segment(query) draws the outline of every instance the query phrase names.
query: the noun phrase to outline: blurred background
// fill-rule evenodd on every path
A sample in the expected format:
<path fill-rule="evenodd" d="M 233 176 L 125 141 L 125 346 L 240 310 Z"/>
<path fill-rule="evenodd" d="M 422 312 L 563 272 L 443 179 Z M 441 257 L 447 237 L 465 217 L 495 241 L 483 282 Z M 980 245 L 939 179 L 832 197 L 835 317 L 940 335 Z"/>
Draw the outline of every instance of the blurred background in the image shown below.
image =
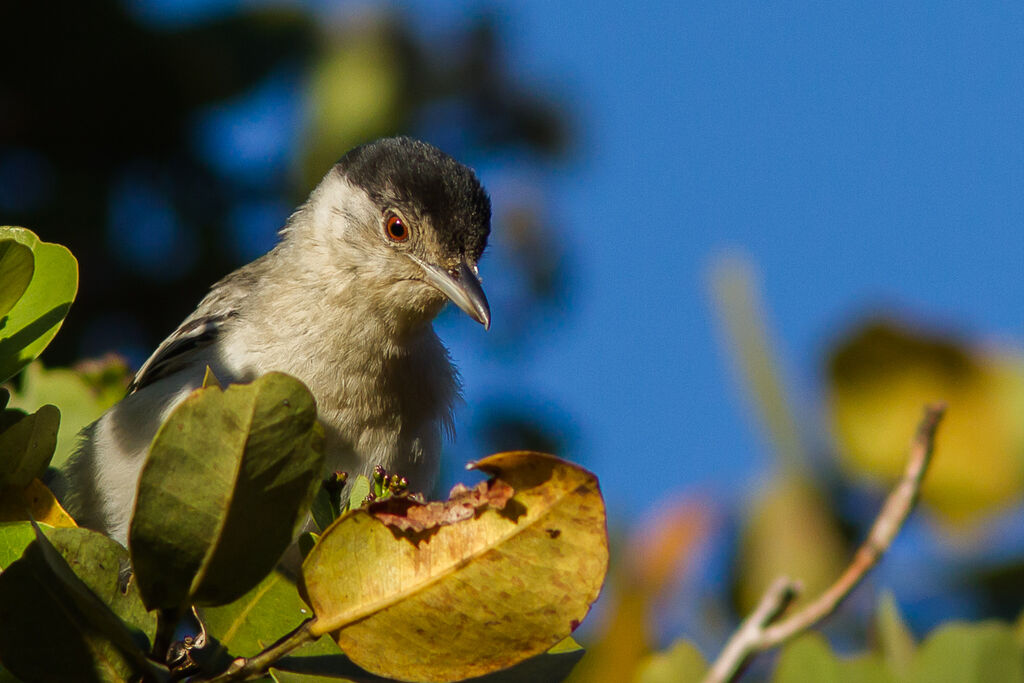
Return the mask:
<path fill-rule="evenodd" d="M 811 594 L 839 574 L 900 470 L 923 403 L 941 398 L 950 404 L 922 505 L 884 562 L 826 629 L 838 648 L 863 648 L 867 619 L 883 591 L 890 591 L 916 633 L 953 618 L 1016 617 L 1024 601 L 1024 364 L 1020 298 L 1024 276 L 1024 7 L 992 4 L 716 4 L 559 2 L 138 0 L 40 3 L 0 0 L 5 49 L 0 65 L 0 223 L 20 225 L 70 247 L 81 263 L 80 297 L 43 361 L 52 368 L 116 352 L 135 368 L 216 280 L 270 248 L 284 220 L 335 160 L 354 144 L 398 132 L 427 139 L 478 170 L 496 208 L 492 244 L 480 268 L 494 313 L 491 333 L 451 310 L 437 324 L 463 374 L 466 396 L 446 458 L 446 485 L 463 478 L 462 464 L 499 449 L 534 448 L 569 457 L 598 473 L 608 502 L 616 558 L 612 579 L 579 639 L 623 661 L 686 636 L 711 657 L 772 576 L 783 571 L 803 578 Z"/>

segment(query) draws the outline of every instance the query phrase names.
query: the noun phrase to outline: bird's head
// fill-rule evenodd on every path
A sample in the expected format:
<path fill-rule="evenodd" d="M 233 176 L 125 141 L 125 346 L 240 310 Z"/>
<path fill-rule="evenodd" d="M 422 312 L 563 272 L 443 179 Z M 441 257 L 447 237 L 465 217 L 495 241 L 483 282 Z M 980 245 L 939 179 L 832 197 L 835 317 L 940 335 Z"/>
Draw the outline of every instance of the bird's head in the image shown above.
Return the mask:
<path fill-rule="evenodd" d="M 403 137 L 381 139 L 352 149 L 336 164 L 312 194 L 304 209 L 314 246 L 342 279 L 356 278 L 362 296 L 381 299 L 381 305 L 399 315 L 430 320 L 448 299 L 489 329 L 490 310 L 479 279 L 477 264 L 485 248 L 490 229 L 490 200 L 473 171 L 427 143 Z"/>

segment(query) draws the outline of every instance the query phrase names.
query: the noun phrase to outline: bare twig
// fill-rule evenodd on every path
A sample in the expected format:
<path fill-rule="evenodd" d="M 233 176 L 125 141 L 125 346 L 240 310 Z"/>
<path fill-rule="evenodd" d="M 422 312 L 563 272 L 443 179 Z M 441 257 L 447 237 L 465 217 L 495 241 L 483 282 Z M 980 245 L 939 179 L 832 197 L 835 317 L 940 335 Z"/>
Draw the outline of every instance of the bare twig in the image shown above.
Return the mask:
<path fill-rule="evenodd" d="M 927 406 L 911 447 L 908 462 L 901 479 L 886 500 L 867 537 L 842 575 L 815 600 L 782 621 L 775 621 L 796 596 L 797 586 L 787 578 L 778 578 L 765 593 L 756 609 L 743 622 L 727 643 L 704 679 L 704 683 L 724 683 L 735 679 L 752 655 L 777 646 L 829 616 L 873 567 L 890 546 L 917 500 L 923 478 L 930 462 L 936 430 L 946 408 L 941 403 Z"/>
<path fill-rule="evenodd" d="M 212 682 L 246 680 L 265 674 L 271 665 L 279 659 L 302 645 L 318 638 L 310 633 L 310 628 L 315 622 L 315 617 L 306 620 L 288 634 L 258 654 L 252 657 L 235 659 L 226 671 L 210 680 Z"/>

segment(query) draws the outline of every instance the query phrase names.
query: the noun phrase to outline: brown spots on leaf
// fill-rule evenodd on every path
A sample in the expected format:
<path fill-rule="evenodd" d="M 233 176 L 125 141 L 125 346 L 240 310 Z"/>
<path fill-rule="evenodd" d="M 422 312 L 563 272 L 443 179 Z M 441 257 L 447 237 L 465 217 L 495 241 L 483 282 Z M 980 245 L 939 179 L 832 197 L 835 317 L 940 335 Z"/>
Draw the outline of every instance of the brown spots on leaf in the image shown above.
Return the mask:
<path fill-rule="evenodd" d="M 422 503 L 405 496 L 394 497 L 371 504 L 368 508 L 368 512 L 384 524 L 402 531 L 420 532 L 441 526 L 453 524 L 473 517 L 479 512 L 487 508 L 503 510 L 515 493 L 513 488 L 499 479 L 493 479 L 469 488 L 460 484 L 453 488 L 447 501 L 438 501 Z"/>

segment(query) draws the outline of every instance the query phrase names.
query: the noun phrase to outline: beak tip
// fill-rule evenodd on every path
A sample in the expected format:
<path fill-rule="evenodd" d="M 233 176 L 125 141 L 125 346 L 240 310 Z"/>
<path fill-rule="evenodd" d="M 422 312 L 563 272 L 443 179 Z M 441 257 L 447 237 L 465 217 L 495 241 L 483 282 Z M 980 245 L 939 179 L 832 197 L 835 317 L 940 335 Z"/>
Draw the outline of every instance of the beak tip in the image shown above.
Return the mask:
<path fill-rule="evenodd" d="M 452 302 L 472 318 L 484 326 L 485 331 L 490 329 L 491 319 L 490 308 L 476 272 L 464 262 L 456 273 L 426 262 L 410 253 L 405 254 L 422 268 L 424 280 L 445 295 Z"/>

